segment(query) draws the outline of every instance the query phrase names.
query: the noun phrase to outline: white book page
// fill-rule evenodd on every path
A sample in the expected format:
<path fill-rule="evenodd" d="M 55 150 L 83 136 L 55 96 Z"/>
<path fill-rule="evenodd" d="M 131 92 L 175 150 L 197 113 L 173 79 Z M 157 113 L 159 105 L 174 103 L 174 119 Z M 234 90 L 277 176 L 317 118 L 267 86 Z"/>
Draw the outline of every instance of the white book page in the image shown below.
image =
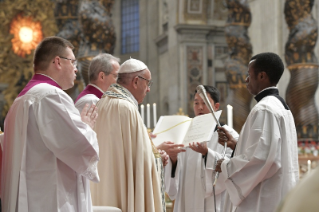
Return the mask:
<path fill-rule="evenodd" d="M 157 135 L 157 137 L 152 139 L 155 146 L 159 145 L 165 141 L 171 141 L 177 144 L 178 144 L 182 143 L 185 135 L 187 131 L 192 120 L 192 119 L 186 116 L 178 115 L 174 115 L 170 116 L 161 116 L 153 132 L 152 133 Z"/>
<path fill-rule="evenodd" d="M 199 142 L 210 141 L 211 138 L 213 134 L 217 124 L 212 114 L 210 113 L 208 114 L 202 115 L 194 117 L 189 128 L 187 133 L 185 136 L 183 143 L 186 147 L 187 146 L 192 142 Z M 222 111 L 221 110 L 216 112 L 215 113 L 216 117 L 218 120 L 220 116 Z"/>

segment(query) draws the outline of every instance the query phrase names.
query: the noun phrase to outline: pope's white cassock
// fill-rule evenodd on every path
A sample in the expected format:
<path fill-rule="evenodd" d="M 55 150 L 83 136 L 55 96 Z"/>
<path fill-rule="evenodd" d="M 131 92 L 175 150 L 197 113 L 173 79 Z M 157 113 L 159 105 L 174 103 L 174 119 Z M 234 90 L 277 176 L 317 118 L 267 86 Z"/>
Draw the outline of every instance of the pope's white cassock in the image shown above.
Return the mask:
<path fill-rule="evenodd" d="M 75 101 L 75 107 L 79 110 L 80 114 L 86 104 L 92 105 L 93 103 L 95 106 L 100 99 L 104 92 L 97 86 L 93 84 L 88 84 L 85 89 L 81 92 Z M 80 185 L 78 186 L 82 188 L 83 194 L 82 199 L 83 199 L 88 202 L 87 207 L 88 205 L 87 211 L 92 211 L 92 207 L 91 209 L 92 203 L 90 187 L 90 181 L 86 177 L 79 175 L 78 176 L 78 182 L 83 184 L 78 184 Z M 92 182 L 95 183 L 97 182 Z"/>
<path fill-rule="evenodd" d="M 160 183 L 156 168 L 155 160 L 150 140 L 145 126 L 138 110 L 137 102 L 133 95 L 125 88 L 117 84 L 112 84 L 97 104 L 99 113 L 95 128 L 100 147 L 105 150 L 101 156 L 98 166 L 101 182 L 92 189 L 93 205 L 111 206 L 119 208 L 124 212 L 163 212 L 162 208 Z"/>
<path fill-rule="evenodd" d="M 218 134 L 215 130 L 211 140 L 207 144 L 208 150 L 206 162 L 206 167 L 205 164 L 205 160 L 200 153 L 194 151 L 190 148 L 186 148 L 186 152 L 182 152 L 178 154 L 177 164 L 174 177 L 174 170 L 172 170 L 172 164 L 170 160 L 169 163 L 165 168 L 165 183 L 166 191 L 170 198 L 170 199 L 175 200 L 174 207 L 174 212 L 214 212 L 214 197 L 212 196 L 213 188 L 212 186 L 215 178 L 215 171 L 216 161 L 222 158 L 224 149 L 224 147 L 218 143 Z M 218 212 L 221 211 L 221 207 L 223 206 L 224 189 L 217 180 L 216 189 L 216 207 Z M 233 136 L 238 138 L 238 133 L 228 126 L 224 125 L 224 126 Z M 232 152 L 231 148 L 227 148 L 226 153 L 226 157 L 230 157 Z"/>
<path fill-rule="evenodd" d="M 55 212 L 73 212 L 86 211 L 87 203 L 83 197 L 84 191 L 79 187 L 81 178 L 77 178 L 78 175 L 84 176 L 90 180 L 98 182 L 99 178 L 97 170 L 98 154 L 99 150 L 95 132 L 88 125 L 81 121 L 81 117 L 78 110 L 74 106 L 72 99 L 63 91 L 57 83 L 47 76 L 39 74 L 35 74 L 31 80 L 15 100 L 9 111 L 5 121 L 5 131 L 3 147 L 2 180 L 2 210 L 6 212 L 34 212 L 38 211 Z"/>
<path fill-rule="evenodd" d="M 293 116 L 283 99 L 279 100 L 278 91 L 275 87 L 266 89 L 259 93 L 255 98 L 258 102 L 251 111 L 243 127 L 235 150 L 234 157 L 229 160 L 225 160 L 221 165 L 222 171 L 220 175 L 224 180 L 228 196 L 225 211 L 248 212 L 270 212 L 274 211 L 289 190 L 295 186 L 298 180 L 299 176 L 297 141 L 297 136 Z"/>

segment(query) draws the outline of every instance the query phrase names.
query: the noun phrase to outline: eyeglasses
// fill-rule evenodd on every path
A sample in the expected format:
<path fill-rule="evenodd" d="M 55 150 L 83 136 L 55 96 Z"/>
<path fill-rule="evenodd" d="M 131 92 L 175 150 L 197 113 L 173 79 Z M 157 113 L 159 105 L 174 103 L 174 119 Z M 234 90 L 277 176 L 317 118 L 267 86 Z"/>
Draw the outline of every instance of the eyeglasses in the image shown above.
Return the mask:
<path fill-rule="evenodd" d="M 118 74 L 109 73 L 112 75 L 117 79 L 118 78 Z"/>
<path fill-rule="evenodd" d="M 147 81 L 148 83 L 148 87 L 150 88 L 153 83 L 153 81 L 147 79 L 141 76 L 138 76 L 138 77 Z"/>
<path fill-rule="evenodd" d="M 70 60 L 73 66 L 76 67 L 77 65 L 77 60 L 66 58 L 67 57 L 57 56 L 63 59 Z M 54 61 L 53 62 L 54 64 Z"/>

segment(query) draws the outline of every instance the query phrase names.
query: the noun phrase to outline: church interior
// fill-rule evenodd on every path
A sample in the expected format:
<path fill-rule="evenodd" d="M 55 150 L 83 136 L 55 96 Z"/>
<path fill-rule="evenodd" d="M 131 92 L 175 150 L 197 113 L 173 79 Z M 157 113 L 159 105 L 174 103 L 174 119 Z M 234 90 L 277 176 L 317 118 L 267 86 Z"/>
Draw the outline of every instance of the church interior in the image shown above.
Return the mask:
<path fill-rule="evenodd" d="M 150 91 L 142 104 L 152 112 L 145 113 L 150 122 L 148 128 L 152 130 L 158 118 L 163 115 L 184 114 L 193 117 L 194 113 L 192 108 L 195 88 L 200 84 L 216 86 L 221 95 L 220 101 L 222 113 L 219 122 L 228 123 L 231 119 L 231 125 L 239 133 L 255 101 L 246 88 L 247 67 L 249 60 L 253 55 L 264 52 L 273 52 L 279 55 L 284 62 L 285 71 L 277 86 L 280 94 L 286 101 L 290 108 L 294 117 L 298 136 L 298 142 L 300 177 L 314 169 L 319 162 L 318 123 L 318 62 L 319 48 L 316 44 L 318 38 L 319 2 L 314 0 L 307 1 L 295 0 L 177 0 L 173 1 L 167 0 L 0 0 L 0 126 L 4 132 L 3 126 L 6 115 L 15 98 L 33 76 L 33 67 L 32 62 L 34 49 L 43 38 L 55 35 L 67 39 L 75 46 L 74 53 L 78 61 L 78 72 L 74 87 L 66 91 L 74 100 L 88 83 L 88 67 L 91 59 L 100 53 L 109 53 L 121 59 L 121 63 L 130 58 L 138 59 L 144 62 L 151 72 L 153 84 Z M 232 111 L 227 109 L 227 105 L 233 107 Z"/>

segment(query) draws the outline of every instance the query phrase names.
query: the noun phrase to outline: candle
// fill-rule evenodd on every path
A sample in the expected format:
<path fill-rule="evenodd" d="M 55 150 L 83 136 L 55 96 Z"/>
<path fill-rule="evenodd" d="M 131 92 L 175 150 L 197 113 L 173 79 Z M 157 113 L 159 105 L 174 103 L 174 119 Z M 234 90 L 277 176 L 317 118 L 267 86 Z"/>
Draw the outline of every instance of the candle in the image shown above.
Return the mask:
<path fill-rule="evenodd" d="M 147 104 L 147 128 L 150 129 L 150 104 Z"/>
<path fill-rule="evenodd" d="M 231 105 L 227 105 L 227 125 L 232 128 L 233 128 L 233 107 Z"/>
<path fill-rule="evenodd" d="M 142 103 L 140 107 L 141 111 L 141 116 L 144 124 L 144 105 Z"/>
<path fill-rule="evenodd" d="M 153 114 L 154 128 L 155 128 L 157 120 L 156 107 L 156 103 L 153 103 Z"/>
<path fill-rule="evenodd" d="M 307 161 L 308 167 L 308 172 L 306 173 L 310 173 L 311 169 L 311 161 L 309 160 Z"/>

